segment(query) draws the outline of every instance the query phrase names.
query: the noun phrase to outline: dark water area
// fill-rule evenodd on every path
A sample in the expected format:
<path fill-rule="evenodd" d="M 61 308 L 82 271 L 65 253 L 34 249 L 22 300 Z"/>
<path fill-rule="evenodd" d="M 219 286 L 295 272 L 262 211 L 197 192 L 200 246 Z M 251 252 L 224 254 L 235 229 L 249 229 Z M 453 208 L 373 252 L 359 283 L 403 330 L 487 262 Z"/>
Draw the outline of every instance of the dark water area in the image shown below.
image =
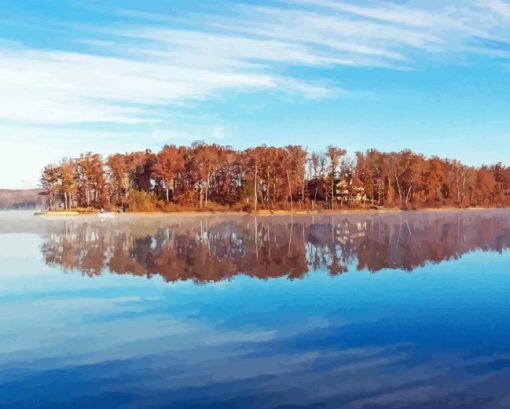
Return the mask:
<path fill-rule="evenodd" d="M 222 216 L 187 217 L 129 216 L 102 220 L 97 217 L 51 219 L 35 217 L 26 212 L 0 212 L 0 408 L 501 408 L 510 407 L 510 220 L 510 210 L 435 212 L 278 217 Z"/>

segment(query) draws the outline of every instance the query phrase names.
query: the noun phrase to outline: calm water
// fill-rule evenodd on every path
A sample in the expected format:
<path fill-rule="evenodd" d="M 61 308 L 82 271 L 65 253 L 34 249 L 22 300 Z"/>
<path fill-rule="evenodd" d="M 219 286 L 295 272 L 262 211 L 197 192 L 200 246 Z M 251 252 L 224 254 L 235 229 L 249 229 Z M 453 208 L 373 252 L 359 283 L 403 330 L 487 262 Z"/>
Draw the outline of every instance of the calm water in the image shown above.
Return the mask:
<path fill-rule="evenodd" d="M 510 252 L 510 211 L 454 213 L 412 213 L 385 215 L 274 217 L 123 217 L 101 221 L 98 217 L 48 220 L 23 213 L 0 213 L 0 408 L 450 408 L 510 408 Z"/>

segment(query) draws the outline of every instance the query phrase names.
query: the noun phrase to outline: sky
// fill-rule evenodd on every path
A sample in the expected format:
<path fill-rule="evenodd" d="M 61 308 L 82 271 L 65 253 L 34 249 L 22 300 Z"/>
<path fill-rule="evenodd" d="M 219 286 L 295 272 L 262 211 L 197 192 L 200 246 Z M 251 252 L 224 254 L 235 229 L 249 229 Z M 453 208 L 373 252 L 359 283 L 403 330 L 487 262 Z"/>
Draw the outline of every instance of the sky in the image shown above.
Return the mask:
<path fill-rule="evenodd" d="M 0 3 L 0 188 L 35 188 L 44 164 L 90 151 L 106 154 L 151 148 L 154 152 L 166 144 L 188 145 L 197 140 L 241 148 L 261 144 L 276 145 L 301 144 L 310 151 L 321 150 L 332 143 L 353 152 L 370 148 L 388 151 L 411 149 L 424 154 L 459 159 L 471 165 L 502 162 L 510 165 L 510 11 L 510 0 L 458 0 L 451 2 L 436 0 L 353 1 L 341 0 L 219 0 L 213 1 L 165 0 L 123 0 L 75 2 L 52 0 L 19 0 Z"/>

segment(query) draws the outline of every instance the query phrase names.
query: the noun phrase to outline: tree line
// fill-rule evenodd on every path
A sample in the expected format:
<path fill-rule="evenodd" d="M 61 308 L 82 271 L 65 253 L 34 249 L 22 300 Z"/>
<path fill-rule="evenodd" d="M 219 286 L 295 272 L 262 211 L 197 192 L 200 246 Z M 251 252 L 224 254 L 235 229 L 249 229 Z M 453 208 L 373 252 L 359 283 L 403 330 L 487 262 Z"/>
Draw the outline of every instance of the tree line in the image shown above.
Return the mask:
<path fill-rule="evenodd" d="M 35 208 L 39 205 L 42 204 L 39 196 L 40 190 L 38 189 L 0 189 L 0 210 L 15 209 L 31 209 Z"/>
<path fill-rule="evenodd" d="M 190 146 L 165 145 L 158 153 L 150 150 L 114 154 L 104 158 L 96 153 L 85 153 L 76 158 L 65 158 L 60 163 L 47 165 L 42 172 L 40 181 L 50 209 L 85 207 L 139 211 L 228 208 L 238 210 L 281 209 L 322 209 L 376 207 L 411 209 L 423 207 L 504 207 L 510 204 L 510 168 L 501 164 L 472 167 L 455 160 L 426 156 L 407 150 L 399 152 L 383 152 L 373 149 L 348 155 L 345 149 L 330 145 L 324 152 L 308 152 L 300 145 L 289 145 L 284 147 L 260 146 L 240 151 L 228 146 L 195 142 Z"/>

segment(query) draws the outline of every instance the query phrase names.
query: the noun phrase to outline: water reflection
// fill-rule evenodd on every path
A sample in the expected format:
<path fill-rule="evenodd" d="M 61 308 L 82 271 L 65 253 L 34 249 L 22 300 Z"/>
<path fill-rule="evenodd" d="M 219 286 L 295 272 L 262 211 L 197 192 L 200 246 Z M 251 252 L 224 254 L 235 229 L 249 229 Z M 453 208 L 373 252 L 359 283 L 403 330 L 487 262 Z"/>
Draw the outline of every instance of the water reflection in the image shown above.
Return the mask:
<path fill-rule="evenodd" d="M 510 286 L 509 263 L 510 211 L 297 217 L 127 217 L 102 221 L 92 217 L 58 220 L 23 216 L 0 217 L 0 408 L 153 408 L 192 409 L 218 408 L 269 409 L 298 408 L 392 409 L 503 408 L 509 406 L 508 380 L 510 376 Z M 232 279 L 239 273 L 266 280 L 241 276 L 229 282 L 207 285 L 193 284 Z M 426 263 L 426 267 L 412 274 L 402 274 Z M 80 274 L 59 274 L 60 269 L 84 272 Z M 164 281 L 187 281 L 170 285 Z M 384 274 L 368 274 L 384 269 Z M 139 279 L 156 275 L 154 280 Z"/>
<path fill-rule="evenodd" d="M 93 219 L 54 221 L 48 224 L 41 249 L 46 263 L 67 270 L 79 270 L 90 277 L 106 271 L 121 274 L 144 275 L 148 276 L 161 275 L 166 281 L 193 280 L 200 283 L 227 280 L 239 274 L 265 279 L 278 277 L 301 278 L 311 271 L 326 270 L 333 275 L 345 273 L 351 270 L 367 270 L 375 272 L 385 269 L 398 269 L 409 271 L 423 265 L 461 257 L 465 253 L 477 250 L 501 252 L 510 246 L 510 218 L 503 212 L 481 213 L 426 213 L 374 216 L 335 216 L 291 218 L 219 217 L 186 219 L 142 218 L 99 222 Z"/>

